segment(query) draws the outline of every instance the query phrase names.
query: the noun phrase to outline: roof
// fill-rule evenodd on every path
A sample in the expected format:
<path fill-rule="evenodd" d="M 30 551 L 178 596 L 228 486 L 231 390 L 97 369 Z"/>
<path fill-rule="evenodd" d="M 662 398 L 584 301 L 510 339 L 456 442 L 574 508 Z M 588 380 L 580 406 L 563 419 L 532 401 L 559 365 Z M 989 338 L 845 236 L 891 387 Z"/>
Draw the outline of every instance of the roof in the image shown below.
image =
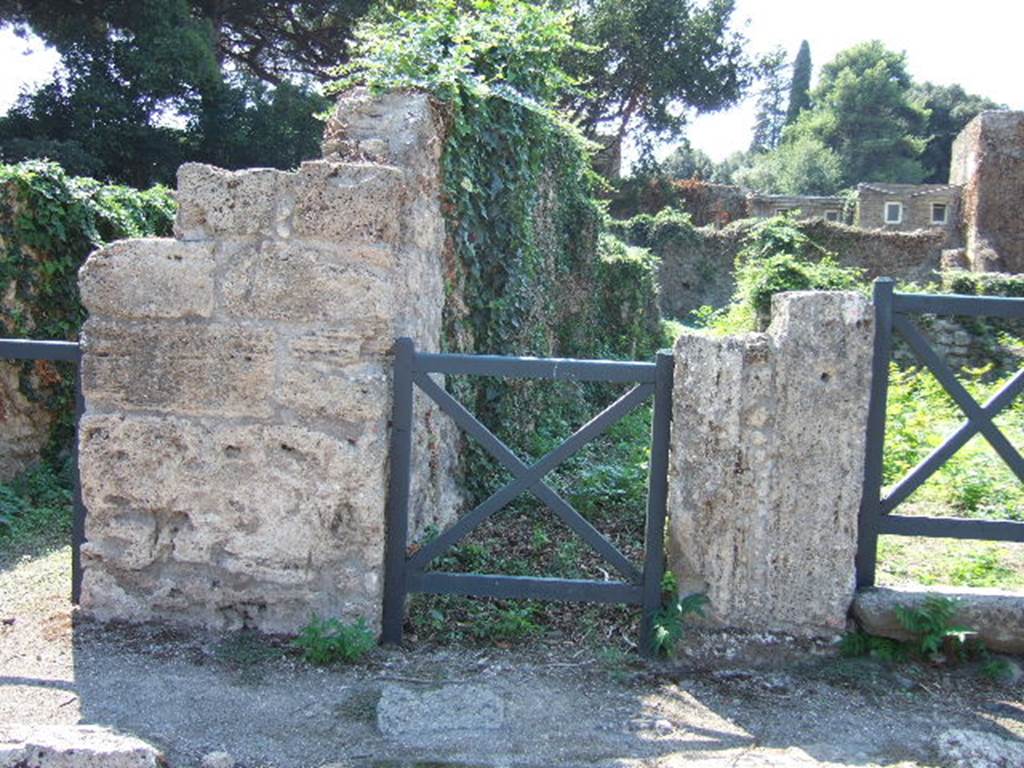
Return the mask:
<path fill-rule="evenodd" d="M 842 205 L 844 201 L 842 197 L 832 196 L 790 195 L 756 194 L 751 194 L 750 199 L 772 203 L 783 204 L 799 204 L 805 202 L 809 203 Z"/>
<path fill-rule="evenodd" d="M 882 183 L 860 183 L 857 188 L 858 192 L 865 190 L 882 194 L 906 197 L 914 197 L 939 193 L 957 193 L 962 188 L 958 185 L 942 184 L 922 184 Z"/>

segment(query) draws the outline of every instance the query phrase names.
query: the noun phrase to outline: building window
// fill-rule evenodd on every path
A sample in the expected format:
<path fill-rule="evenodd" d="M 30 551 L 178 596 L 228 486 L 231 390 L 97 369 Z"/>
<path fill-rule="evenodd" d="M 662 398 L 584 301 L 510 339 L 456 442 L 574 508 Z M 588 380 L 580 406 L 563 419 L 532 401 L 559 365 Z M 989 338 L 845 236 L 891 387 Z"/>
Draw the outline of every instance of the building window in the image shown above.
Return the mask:
<path fill-rule="evenodd" d="M 899 202 L 886 202 L 884 212 L 884 220 L 886 224 L 898 224 L 902 223 L 903 217 L 903 204 Z"/>
<path fill-rule="evenodd" d="M 829 222 L 840 222 L 840 212 L 836 210 L 826 210 L 825 213 L 825 220 Z"/>
<path fill-rule="evenodd" d="M 947 224 L 948 208 L 946 203 L 931 203 L 931 220 L 932 224 Z"/>

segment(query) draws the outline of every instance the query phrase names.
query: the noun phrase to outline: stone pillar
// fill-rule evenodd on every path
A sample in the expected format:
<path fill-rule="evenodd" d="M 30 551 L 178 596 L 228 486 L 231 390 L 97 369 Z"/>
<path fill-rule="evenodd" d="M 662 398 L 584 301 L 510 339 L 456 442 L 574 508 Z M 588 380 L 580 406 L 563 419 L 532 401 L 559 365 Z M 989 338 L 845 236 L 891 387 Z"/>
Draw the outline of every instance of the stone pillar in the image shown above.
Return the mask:
<path fill-rule="evenodd" d="M 710 600 L 709 619 L 718 625 L 810 635 L 842 631 L 854 590 L 854 564 L 871 372 L 872 316 L 867 298 L 855 293 L 800 292 L 776 295 L 773 304 L 773 320 L 767 332 L 725 337 L 685 333 L 676 344 L 670 492 L 669 566 L 679 577 L 683 590 L 705 592 Z"/>
<path fill-rule="evenodd" d="M 986 111 L 974 118 L 957 137 L 952 148 L 950 183 L 962 186 L 962 206 L 967 257 L 972 269 L 976 271 L 999 271 L 1016 273 L 1024 271 L 1024 219 L 1020 214 L 1020 201 L 1024 193 L 1024 112 Z"/>
<path fill-rule="evenodd" d="M 155 618 L 222 629 L 249 627 L 272 632 L 292 632 L 313 613 L 379 623 L 387 477 L 390 353 L 395 336 L 412 335 L 422 349 L 437 350 L 444 297 L 444 226 L 440 205 L 440 134 L 427 96 L 405 93 L 385 102 L 361 97 L 379 113 L 381 137 L 288 172 L 265 169 L 231 172 L 192 163 L 179 170 L 176 238 L 120 241 L 93 254 L 81 271 L 80 286 L 89 317 L 84 329 L 83 381 L 87 410 L 81 425 L 81 474 L 87 515 L 82 608 L 99 619 L 143 620 Z M 437 421 L 427 416 L 415 486 L 420 508 L 441 516 L 450 479 L 443 476 Z M 343 132 L 345 104 L 330 125 L 333 136 Z"/>

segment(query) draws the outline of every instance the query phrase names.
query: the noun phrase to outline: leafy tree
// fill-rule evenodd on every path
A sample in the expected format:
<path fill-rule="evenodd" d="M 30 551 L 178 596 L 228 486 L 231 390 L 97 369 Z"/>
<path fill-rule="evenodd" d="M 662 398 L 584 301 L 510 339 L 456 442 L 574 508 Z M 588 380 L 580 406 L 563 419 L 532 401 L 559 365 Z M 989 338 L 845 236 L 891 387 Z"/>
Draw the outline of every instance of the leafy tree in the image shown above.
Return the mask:
<path fill-rule="evenodd" d="M 750 153 L 746 151 L 736 151 L 728 156 L 723 160 L 715 164 L 711 180 L 717 183 L 723 183 L 730 184 L 737 183 L 734 178 L 738 172 L 747 167 L 752 163 L 752 158 Z"/>
<path fill-rule="evenodd" d="M 820 140 L 807 134 L 784 142 L 773 152 L 755 155 L 751 165 L 736 171 L 733 175 L 733 182 L 757 192 L 775 194 L 806 195 L 826 195 L 835 193 L 842 185 L 842 166 L 840 158 Z"/>
<path fill-rule="evenodd" d="M 761 82 L 757 99 L 757 112 L 751 148 L 752 152 L 773 150 L 779 144 L 786 121 L 787 114 L 783 107 L 787 90 L 783 76 L 786 66 L 783 59 L 784 54 L 780 49 L 765 57 L 761 64 Z"/>
<path fill-rule="evenodd" d="M 0 20 L 24 32 L 30 29 L 63 53 L 71 45 L 81 45 L 83 41 L 106 42 L 117 36 L 129 47 L 135 48 L 140 59 L 150 59 L 156 53 L 162 53 L 152 69 L 172 71 L 175 58 L 189 54 L 212 55 L 216 62 L 276 85 L 298 76 L 326 82 L 332 69 L 347 58 L 348 42 L 354 23 L 370 9 L 373 0 L 306 0 L 297 3 L 284 0 L 147 0 L 0 0 Z M 177 28 L 171 34 L 153 19 L 174 19 Z"/>
<path fill-rule="evenodd" d="M 794 124 L 788 129 L 784 143 L 798 137 L 814 137 L 837 154 L 842 164 L 842 183 L 847 185 L 868 181 L 920 182 L 924 177 L 924 170 L 919 158 L 925 144 L 923 137 L 928 113 L 912 100 L 911 79 L 906 67 L 905 54 L 887 50 L 880 41 L 869 41 L 840 52 L 835 59 L 823 67 L 819 83 L 812 94 L 812 107 L 802 111 Z"/>
<path fill-rule="evenodd" d="M 745 37 L 731 28 L 734 0 L 711 0 L 703 6 L 692 0 L 638 0 L 626 3 L 619 0 L 591 0 L 578 4 L 573 36 L 591 48 L 572 52 L 565 67 L 584 84 L 586 90 L 563 100 L 589 134 L 611 133 L 619 144 L 628 133 L 644 144 L 656 136 L 671 138 L 679 136 L 685 124 L 688 111 L 707 112 L 723 109 L 739 100 L 752 80 L 753 68 L 745 52 Z"/>
<path fill-rule="evenodd" d="M 924 180 L 933 183 L 947 183 L 949 176 L 952 145 L 957 135 L 976 115 L 986 110 L 1007 108 L 985 97 L 967 93 L 961 86 L 956 84 L 945 86 L 924 82 L 913 87 L 913 98 L 928 114 L 926 128 L 927 142 L 920 158 L 927 174 Z"/>
<path fill-rule="evenodd" d="M 705 180 L 711 180 L 715 170 L 715 164 L 709 156 L 701 150 L 693 147 L 689 142 L 684 140 L 661 164 L 661 172 L 673 178 L 680 179 L 688 179 L 695 178 Z"/>
<path fill-rule="evenodd" d="M 810 107 L 810 86 L 812 74 L 812 64 L 809 44 L 805 39 L 801 44 L 792 66 L 792 76 L 789 93 L 789 99 L 786 117 L 786 125 L 794 122 L 802 110 Z"/>
<path fill-rule="evenodd" d="M 186 160 L 209 160 L 230 168 L 253 164 L 285 168 L 317 153 L 313 137 L 321 132 L 314 116 L 326 103 L 307 85 L 296 85 L 298 73 L 325 78 L 327 69 L 344 59 L 353 16 L 366 10 L 370 1 L 289 3 L 240 0 L 231 3 L 182 0 L 65 0 L 58 2 L 0 0 L 0 22 L 23 32 L 31 30 L 59 49 L 63 67 L 53 80 L 34 93 L 24 93 L 0 123 L 0 158 L 11 162 L 30 157 L 50 157 L 64 163 L 70 172 L 143 186 L 172 180 L 177 165 Z"/>

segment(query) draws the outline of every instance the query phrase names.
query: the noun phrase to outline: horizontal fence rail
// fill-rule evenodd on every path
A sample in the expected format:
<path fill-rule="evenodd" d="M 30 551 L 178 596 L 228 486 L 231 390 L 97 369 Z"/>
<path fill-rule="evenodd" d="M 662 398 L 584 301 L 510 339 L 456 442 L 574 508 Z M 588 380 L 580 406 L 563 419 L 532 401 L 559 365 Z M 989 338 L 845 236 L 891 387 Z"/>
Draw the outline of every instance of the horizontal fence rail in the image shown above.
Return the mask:
<path fill-rule="evenodd" d="M 859 520 L 857 564 L 857 583 L 861 588 L 875 583 L 878 536 L 883 534 L 1019 542 L 1024 542 L 1024 522 L 899 515 L 892 513 L 975 435 L 981 434 L 1018 478 L 1024 483 L 1024 459 L 993 421 L 1024 389 L 1024 371 L 1019 371 L 1002 389 L 983 404 L 978 403 L 960 383 L 953 370 L 932 347 L 913 321 L 913 316 L 925 314 L 1024 319 L 1024 299 L 954 295 L 895 293 L 892 279 L 880 278 L 873 285 L 873 299 L 876 322 L 863 489 Z M 892 487 L 887 494 L 883 493 L 883 469 L 890 362 L 894 332 L 905 341 L 918 361 L 933 374 L 964 415 L 964 422 Z"/>
<path fill-rule="evenodd" d="M 668 352 L 659 354 L 655 363 L 526 358 L 417 352 L 410 338 L 396 340 L 394 370 L 394 407 L 391 438 L 391 469 L 387 515 L 386 563 L 382 642 L 400 643 L 407 595 L 414 592 L 488 597 L 637 604 L 643 609 L 641 649 L 649 652 L 654 615 L 660 607 L 663 563 L 663 533 L 667 492 L 667 470 L 673 358 Z M 544 477 L 653 396 L 654 405 L 645 534 L 645 559 L 641 570 L 544 481 Z M 631 383 L 635 385 L 539 460 L 527 464 L 431 377 L 431 373 L 588 382 Z M 408 511 L 412 464 L 413 396 L 417 386 L 512 475 L 512 480 L 459 519 L 436 538 L 407 553 Z M 524 492 L 530 492 L 619 573 L 619 580 L 558 579 L 546 577 L 428 571 L 428 565 Z"/>
<path fill-rule="evenodd" d="M 81 546 L 85 540 L 85 509 L 81 494 L 78 461 L 78 426 L 84 407 L 81 385 L 80 367 L 76 367 L 75 380 L 75 434 L 72 452 L 73 504 L 72 531 L 72 574 L 71 599 L 74 604 L 78 604 L 80 599 L 82 578 L 81 557 Z M 57 362 L 70 362 L 79 365 L 81 357 L 80 343 L 63 341 L 12 339 L 0 339 L 0 359 L 27 361 L 41 360 Z"/>

